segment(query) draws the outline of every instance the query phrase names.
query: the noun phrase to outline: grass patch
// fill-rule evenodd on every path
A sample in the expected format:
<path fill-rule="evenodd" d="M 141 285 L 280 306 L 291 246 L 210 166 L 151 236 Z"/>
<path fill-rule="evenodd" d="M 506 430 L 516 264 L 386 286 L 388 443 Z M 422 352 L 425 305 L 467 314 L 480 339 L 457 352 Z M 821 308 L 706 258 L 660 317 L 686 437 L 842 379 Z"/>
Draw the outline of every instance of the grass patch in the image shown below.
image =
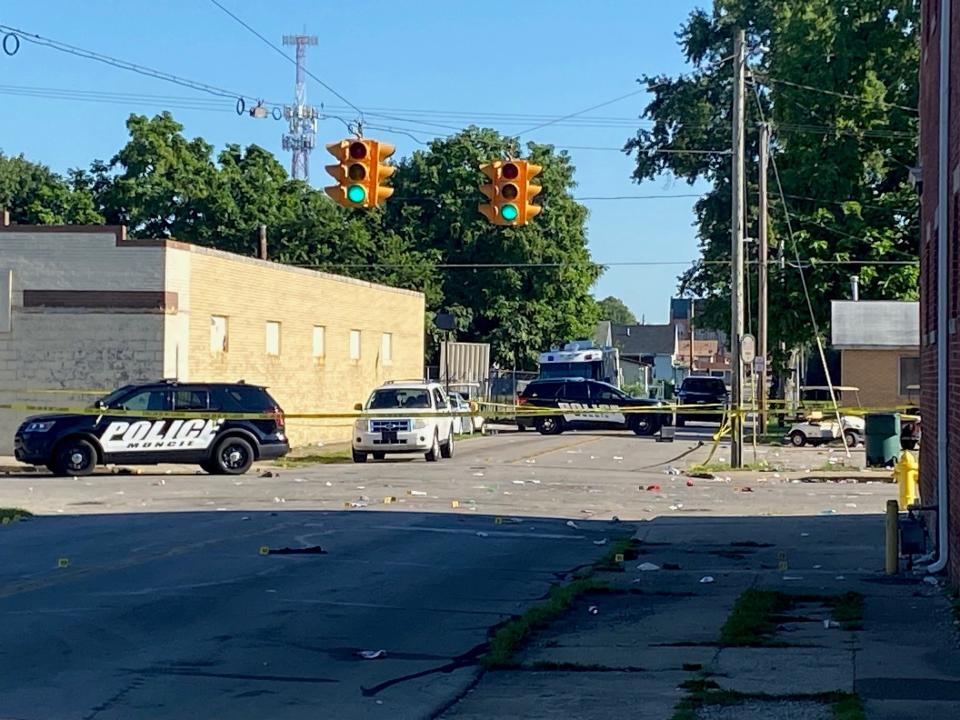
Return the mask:
<path fill-rule="evenodd" d="M 579 577 L 589 577 L 594 571 L 605 572 L 624 572 L 623 563 L 635 560 L 644 552 L 641 548 L 642 542 L 638 540 L 626 537 L 614 541 L 605 555 L 585 572 L 580 572 Z M 622 562 L 617 560 L 618 556 L 622 556 Z"/>
<path fill-rule="evenodd" d="M 734 470 L 729 463 L 711 463 L 699 464 L 691 466 L 687 469 L 686 474 L 690 475 L 699 474 L 710 474 L 718 472 L 743 471 L 767 471 L 775 469 L 769 463 L 765 462 L 759 462 L 757 463 L 744 463 L 741 467 Z"/>
<path fill-rule="evenodd" d="M 343 449 L 297 456 L 289 456 L 277 459 L 271 463 L 275 466 L 283 468 L 298 468 L 321 464 L 342 464 L 352 462 L 352 455 L 350 449 Z"/>
<path fill-rule="evenodd" d="M 801 603 L 817 603 L 830 608 L 832 619 L 838 623 L 844 631 L 862 630 L 864 599 L 860 593 L 850 592 L 840 595 L 814 595 L 790 594 L 774 591 L 749 589 L 738 598 L 731 613 L 721 630 L 720 645 L 747 647 L 782 647 L 788 644 L 775 638 L 776 627 L 781 623 L 802 620 L 790 616 L 788 612 Z"/>
<path fill-rule="evenodd" d="M 720 643 L 727 646 L 770 647 L 785 644 L 774 640 L 777 625 L 774 619 L 777 615 L 781 615 L 795 604 L 787 595 L 774 591 L 747 589 L 737 600 L 730 615 L 721 629 Z"/>
<path fill-rule="evenodd" d="M 750 702 L 813 702 L 830 706 L 834 720 L 867 720 L 862 700 L 858 695 L 844 692 L 832 692 L 812 694 L 800 694 L 772 695 L 760 693 L 743 693 L 722 689 L 714 681 L 704 678 L 698 678 L 684 683 L 679 687 L 688 690 L 688 695 L 677 704 L 671 720 L 697 720 L 697 711 L 701 708 L 709 706 L 732 706 Z"/>
<path fill-rule="evenodd" d="M 481 658 L 481 662 L 487 669 L 501 669 L 517 667 L 515 654 L 535 633 L 544 629 L 551 623 L 566 613 L 578 598 L 588 593 L 610 592 L 611 588 L 607 584 L 586 578 L 580 578 L 566 584 L 552 587 L 546 599 L 530 608 L 519 617 L 509 620 L 498 629 L 491 639 L 488 652 Z"/>
<path fill-rule="evenodd" d="M 19 508 L 0 508 L 0 523 L 5 525 L 10 523 L 19 521 L 23 518 L 28 518 L 33 516 L 33 514 L 26 510 Z"/>
<path fill-rule="evenodd" d="M 644 669 L 636 666 L 612 667 L 594 663 L 586 664 L 571 662 L 564 662 L 536 661 L 538 662 L 522 665 L 524 669 L 544 671 L 587 672 L 644 672 Z"/>

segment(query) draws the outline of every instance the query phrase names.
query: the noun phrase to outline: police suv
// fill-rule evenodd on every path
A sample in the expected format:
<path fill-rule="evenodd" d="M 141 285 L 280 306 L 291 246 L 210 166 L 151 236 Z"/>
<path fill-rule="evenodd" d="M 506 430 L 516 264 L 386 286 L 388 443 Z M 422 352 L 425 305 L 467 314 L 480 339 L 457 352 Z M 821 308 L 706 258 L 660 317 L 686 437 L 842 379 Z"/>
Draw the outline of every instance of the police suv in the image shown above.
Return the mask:
<path fill-rule="evenodd" d="M 654 435 L 662 425 L 669 425 L 673 419 L 670 413 L 645 410 L 661 406 L 657 400 L 633 397 L 606 383 L 582 378 L 551 378 L 532 380 L 518 396 L 518 411 L 517 423 L 520 431 L 534 426 L 542 435 L 558 434 L 567 429 L 629 429 L 638 435 Z M 557 409 L 557 414 L 539 412 L 523 416 L 524 408 Z"/>
<path fill-rule="evenodd" d="M 255 460 L 281 457 L 289 451 L 283 412 L 265 388 L 243 383 L 180 383 L 173 380 L 153 383 L 125 385 L 99 400 L 85 413 L 52 414 L 29 417 L 17 430 L 14 440 L 15 458 L 22 462 L 46 467 L 57 475 L 80 476 L 90 474 L 98 464 L 145 465 L 163 463 L 195 463 L 210 474 L 244 474 Z M 232 413 L 254 415 L 250 418 L 222 417 Z"/>

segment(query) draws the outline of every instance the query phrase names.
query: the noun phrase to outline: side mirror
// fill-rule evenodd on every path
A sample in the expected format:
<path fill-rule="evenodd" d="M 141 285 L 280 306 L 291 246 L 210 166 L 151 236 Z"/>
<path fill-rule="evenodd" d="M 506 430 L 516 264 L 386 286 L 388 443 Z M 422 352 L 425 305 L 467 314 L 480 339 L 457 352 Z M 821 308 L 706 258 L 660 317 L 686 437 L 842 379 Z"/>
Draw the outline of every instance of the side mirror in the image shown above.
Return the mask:
<path fill-rule="evenodd" d="M 364 406 L 360 403 L 356 403 L 353 409 L 356 411 L 362 411 Z"/>
<path fill-rule="evenodd" d="M 95 407 L 98 410 L 104 410 L 108 409 L 108 406 L 101 400 L 97 400 Z"/>

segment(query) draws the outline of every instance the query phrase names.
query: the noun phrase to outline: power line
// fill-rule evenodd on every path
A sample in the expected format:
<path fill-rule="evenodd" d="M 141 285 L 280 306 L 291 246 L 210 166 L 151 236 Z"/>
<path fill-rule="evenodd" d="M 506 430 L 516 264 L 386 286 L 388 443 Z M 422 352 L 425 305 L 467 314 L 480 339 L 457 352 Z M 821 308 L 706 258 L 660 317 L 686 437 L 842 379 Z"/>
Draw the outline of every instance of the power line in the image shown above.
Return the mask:
<path fill-rule="evenodd" d="M 832 96 L 853 100 L 866 104 L 876 104 L 886 107 L 904 110 L 912 113 L 919 114 L 919 110 L 915 107 L 911 107 L 888 102 L 880 99 L 873 99 L 841 92 L 826 89 L 771 77 L 761 72 L 753 71 L 754 76 L 767 83 L 771 83 L 785 85 Z"/>
<path fill-rule="evenodd" d="M 666 83 L 664 83 L 647 88 L 643 88 L 614 98 L 566 115 L 561 116 L 557 119 L 541 123 L 516 133 L 517 138 L 521 136 L 564 120 L 574 118 L 600 108 L 614 104 L 628 98 L 649 92 L 649 91 Z"/>
<path fill-rule="evenodd" d="M 696 260 L 630 261 L 602 262 L 597 261 L 567 262 L 487 263 L 372 263 L 350 263 L 334 262 L 318 264 L 296 264 L 292 266 L 313 269 L 332 268 L 377 269 L 409 269 L 426 268 L 438 270 L 490 270 L 513 269 L 544 269 L 582 267 L 598 267 L 602 268 L 621 267 L 713 266 L 729 266 L 730 260 L 717 260 L 695 259 Z M 899 266 L 918 265 L 920 261 L 822 259 L 812 258 L 802 262 L 803 267 L 814 268 L 821 266 Z M 779 260 L 769 260 L 767 264 L 773 266 L 779 265 Z M 758 265 L 757 261 L 751 259 L 750 265 Z"/>
<path fill-rule="evenodd" d="M 289 62 L 296 65 L 296 61 L 292 58 L 278 46 L 267 38 L 224 6 L 217 0 L 209 0 L 215 5 L 250 32 Z M 304 72 L 326 89 L 357 112 L 362 119 L 363 115 L 363 111 L 329 85 L 306 68 L 304 68 Z"/>
<path fill-rule="evenodd" d="M 54 50 L 133 72 L 217 96 L 238 99 L 255 99 L 254 95 L 239 93 L 212 85 L 192 80 L 109 56 L 65 43 L 33 33 L 29 33 L 18 28 L 0 24 L 0 31 L 11 33 L 31 43 L 49 48 Z"/>

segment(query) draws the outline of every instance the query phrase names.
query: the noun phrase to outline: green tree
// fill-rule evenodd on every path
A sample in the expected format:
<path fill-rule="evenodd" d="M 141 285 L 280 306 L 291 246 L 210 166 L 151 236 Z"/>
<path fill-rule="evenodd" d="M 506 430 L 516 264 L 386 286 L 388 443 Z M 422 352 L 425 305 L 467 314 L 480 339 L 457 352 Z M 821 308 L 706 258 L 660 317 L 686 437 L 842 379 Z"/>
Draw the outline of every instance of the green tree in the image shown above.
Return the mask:
<path fill-rule="evenodd" d="M 633 325 L 637 324 L 636 317 L 623 301 L 613 296 L 609 296 L 598 302 L 600 314 L 600 319 L 609 321 L 615 324 L 628 325 Z"/>
<path fill-rule="evenodd" d="M 666 171 L 691 183 L 700 180 L 712 181 L 713 189 L 697 202 L 695 210 L 703 262 L 680 277 L 680 285 L 707 299 L 697 307 L 702 321 L 721 329 L 729 329 L 730 186 L 730 157 L 722 154 L 661 153 L 661 149 L 721 150 L 730 146 L 732 71 L 729 61 L 734 26 L 746 29 L 751 77 L 747 99 L 747 174 L 750 179 L 747 236 L 756 237 L 756 189 L 759 106 L 773 127 L 773 151 L 786 199 L 785 208 L 771 172 L 771 258 L 782 245 L 787 268 L 771 267 L 770 306 L 790 311 L 770 313 L 771 347 L 783 340 L 790 346 L 812 341 L 813 329 L 796 266 L 790 228 L 805 271 L 816 319 L 823 332 L 829 323 L 830 299 L 846 297 L 849 275 L 858 271 L 865 297 L 916 299 L 918 271 L 915 265 L 886 265 L 890 261 L 916 260 L 918 199 L 909 187 L 908 171 L 916 156 L 918 88 L 918 3 L 914 0 L 792 0 L 714 0 L 712 11 L 694 10 L 678 34 L 680 46 L 693 71 L 684 77 L 642 77 L 654 96 L 643 115 L 654 123 L 627 142 L 625 149 L 637 155 L 636 181 L 644 181 Z M 864 260 L 864 265 L 825 264 Z M 756 299 L 755 278 L 750 289 Z"/>
<path fill-rule="evenodd" d="M 446 267 L 437 269 L 442 301 L 429 309 L 450 311 L 457 317 L 460 340 L 491 342 L 494 361 L 532 367 L 538 353 L 554 343 L 585 336 L 592 329 L 599 311 L 589 292 L 601 269 L 590 260 L 585 233 L 586 209 L 572 199 L 574 168 L 567 154 L 547 145 L 527 144 L 526 157 L 544 168 L 538 179 L 544 189 L 537 199 L 544 209 L 534 222 L 522 227 L 506 228 L 491 225 L 476 209 L 484 199 L 478 188 L 485 180 L 478 167 L 484 162 L 505 156 L 514 149 L 512 140 L 492 130 L 471 127 L 453 136 L 432 141 L 427 148 L 401 161 L 392 182 L 396 192 L 386 207 L 383 225 L 424 253 L 435 253 Z"/>
<path fill-rule="evenodd" d="M 103 222 L 103 216 L 97 212 L 92 194 L 86 188 L 77 187 L 45 166 L 28 161 L 23 156 L 9 157 L 0 152 L 0 209 L 9 210 L 11 222 L 22 224 L 98 224 Z"/>

